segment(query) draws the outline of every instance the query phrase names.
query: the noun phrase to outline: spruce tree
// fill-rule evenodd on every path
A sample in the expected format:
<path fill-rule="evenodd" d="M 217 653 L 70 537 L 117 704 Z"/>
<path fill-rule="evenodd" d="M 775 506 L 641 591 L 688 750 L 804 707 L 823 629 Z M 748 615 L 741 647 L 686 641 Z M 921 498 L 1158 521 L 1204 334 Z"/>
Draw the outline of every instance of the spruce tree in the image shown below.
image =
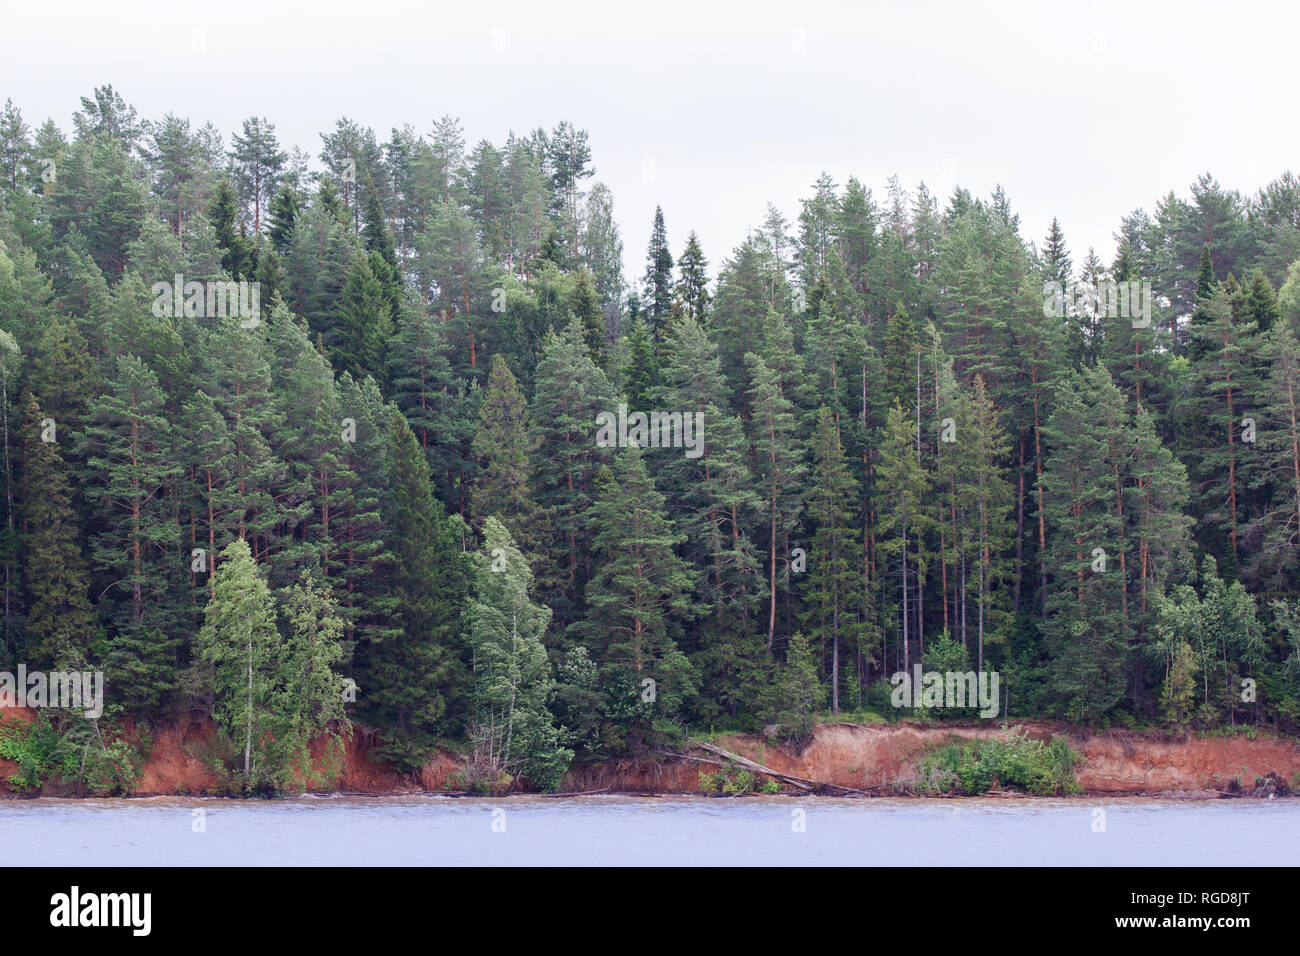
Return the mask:
<path fill-rule="evenodd" d="M 624 344 L 625 362 L 620 369 L 623 395 L 627 402 L 630 411 L 650 411 L 651 393 L 660 383 L 660 370 L 653 343 L 642 317 L 638 315 L 632 322 Z"/>
<path fill-rule="evenodd" d="M 401 630 L 377 643 L 367 643 L 358 649 L 358 716 L 383 731 L 382 755 L 408 770 L 418 769 L 431 754 L 438 735 L 458 730 L 469 675 L 458 645 L 468 584 L 466 574 L 440 505 L 432 494 L 427 464 L 411 429 L 399 412 L 393 412 L 389 428 L 391 473 L 384 513 L 395 569 L 392 580 L 395 618 Z"/>
<path fill-rule="evenodd" d="M 700 701 L 702 719 L 724 713 L 733 718 L 758 716 L 760 689 L 765 685 L 770 658 L 757 616 L 763 593 L 763 571 L 754 532 L 761 505 L 748 464 L 748 444 L 740 417 L 727 413 L 728 389 L 716 347 L 693 319 L 686 317 L 670 330 L 664 366 L 665 385 L 655 390 L 651 400 L 654 407 L 697 416 L 704 426 L 703 446 L 700 456 L 660 454 L 651 459 L 656 486 L 664 495 L 669 514 L 684 537 L 680 552 L 696 574 L 695 600 L 712 608 L 710 613 L 697 619 L 682 642 L 711 692 Z"/>
<path fill-rule="evenodd" d="M 569 309 L 582 326 L 587 347 L 593 358 L 600 363 L 606 347 L 606 335 L 605 320 L 597 293 L 590 272 L 583 266 L 576 271 L 569 299 Z"/>
<path fill-rule="evenodd" d="M 380 381 L 384 380 L 384 361 L 392 331 L 392 302 L 389 292 L 373 271 L 371 258 L 358 257 L 351 268 L 341 293 L 335 326 L 325 343 L 330 346 L 333 364 L 341 371 L 349 371 L 356 379 L 369 375 Z"/>
<path fill-rule="evenodd" d="M 686 247 L 678 261 L 679 279 L 675 290 L 677 297 L 683 303 L 684 314 L 701 325 L 705 322 L 710 299 L 708 290 L 707 261 L 702 253 L 696 233 L 692 230 L 689 234 Z"/>
<path fill-rule="evenodd" d="M 654 219 L 651 238 L 647 250 L 647 266 L 643 281 L 643 294 L 648 322 L 653 340 L 657 343 L 663 340 L 666 330 L 666 321 L 671 309 L 673 291 L 672 274 L 674 263 L 668 244 L 662 209 L 657 205 Z"/>
<path fill-rule="evenodd" d="M 524 397 L 504 360 L 499 355 L 494 357 L 480 407 L 479 422 L 472 448 L 482 465 L 472 499 L 474 516 L 481 522 L 490 515 L 500 520 L 531 565 L 536 567 L 549 545 L 549 530 L 545 515 L 533 498 L 530 486 L 536 442 Z"/>
<path fill-rule="evenodd" d="M 604 373 L 596 366 L 587 350 L 580 326 L 573 320 L 562 334 L 550 333 L 536 371 L 536 390 L 532 409 L 533 427 L 536 441 L 535 466 L 537 501 L 546 509 L 556 536 L 553 558 L 563 577 L 557 590 L 544 596 L 563 628 L 575 620 L 589 574 L 591 537 L 594 530 L 585 517 L 592 501 L 594 475 L 611 453 L 595 444 L 597 414 L 614 411 L 616 400 Z"/>
<path fill-rule="evenodd" d="M 674 553 L 683 536 L 675 532 L 664 514 L 664 501 L 647 474 L 639 447 L 632 444 L 618 457 L 612 470 L 602 470 L 598 494 L 586 520 L 596 530 L 592 544 L 594 571 L 585 591 L 588 612 L 579 629 L 598 664 L 609 707 L 607 715 L 634 751 L 640 744 L 653 742 L 655 717 L 672 717 L 695 695 L 694 670 L 676 643 L 682 624 L 698 612 L 691 599 L 692 579 L 688 566 Z"/>

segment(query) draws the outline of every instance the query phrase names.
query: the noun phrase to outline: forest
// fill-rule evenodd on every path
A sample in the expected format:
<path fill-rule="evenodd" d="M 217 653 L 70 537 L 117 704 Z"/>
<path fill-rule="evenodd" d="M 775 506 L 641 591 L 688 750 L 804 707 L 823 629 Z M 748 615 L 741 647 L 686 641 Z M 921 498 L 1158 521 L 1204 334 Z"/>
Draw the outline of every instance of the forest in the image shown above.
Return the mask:
<path fill-rule="evenodd" d="M 661 210 L 649 226 L 643 275 L 624 275 L 624 240 L 584 130 L 568 122 L 470 145 L 453 116 L 379 135 L 344 117 L 306 152 L 255 115 L 230 134 L 173 114 L 144 120 L 111 85 L 82 98 L 71 129 L 27 119 L 11 100 L 0 113 L 0 417 L 3 421 L 2 670 L 103 672 L 104 713 L 96 719 L 46 709 L 23 731 L 0 731 L 0 754 L 103 791 L 127 788 L 155 729 L 172 720 L 211 720 L 219 732 L 208 759 L 245 793 L 286 789 L 356 732 L 372 735 L 383 758 L 414 772 L 440 747 L 465 756 L 467 785 L 556 790 L 569 768 L 616 758 L 658 759 L 693 733 L 733 728 L 798 742 L 818 720 L 977 719 L 974 708 L 891 707 L 889 675 L 914 668 L 998 673 L 1003 716 L 1213 732 L 1300 727 L 1300 181 L 1287 171 L 1253 196 L 1222 187 L 1209 173 L 1118 221 L 1114 261 L 1070 247 L 1061 224 L 1029 238 L 1002 187 L 981 198 L 958 186 L 947 198 L 890 178 L 878 195 L 857 179 L 816 178 L 792 219 L 755 196 L 759 227 L 721 263 L 709 264 L 694 231 L 673 246 Z M 1134 321 L 1103 294 L 1053 300 L 1049 288 L 1104 289 L 1110 283 L 1150 283 L 1149 317 Z"/>

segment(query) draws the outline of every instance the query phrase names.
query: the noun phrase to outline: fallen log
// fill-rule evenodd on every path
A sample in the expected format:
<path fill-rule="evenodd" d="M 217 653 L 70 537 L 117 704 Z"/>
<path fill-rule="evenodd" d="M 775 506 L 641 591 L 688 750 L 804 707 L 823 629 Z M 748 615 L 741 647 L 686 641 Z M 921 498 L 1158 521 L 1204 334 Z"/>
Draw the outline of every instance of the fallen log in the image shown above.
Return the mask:
<path fill-rule="evenodd" d="M 692 739 L 691 745 L 723 758 L 732 764 L 760 773 L 788 784 L 809 793 L 823 791 L 828 789 L 850 794 L 866 795 L 867 791 L 800 777 L 777 771 L 737 754 L 711 744 Z M 712 764 L 716 761 L 704 761 Z M 698 760 L 703 758 L 688 758 Z"/>

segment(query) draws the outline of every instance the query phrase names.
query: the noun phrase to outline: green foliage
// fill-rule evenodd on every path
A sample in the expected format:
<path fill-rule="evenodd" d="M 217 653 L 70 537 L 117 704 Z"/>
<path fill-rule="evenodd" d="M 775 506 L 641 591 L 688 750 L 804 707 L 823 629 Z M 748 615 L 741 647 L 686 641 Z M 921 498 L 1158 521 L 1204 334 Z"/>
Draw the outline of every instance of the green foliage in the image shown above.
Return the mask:
<path fill-rule="evenodd" d="M 920 762 L 917 786 L 923 792 L 957 792 L 968 795 L 978 795 L 998 787 L 1021 790 L 1037 796 L 1061 795 L 1082 792 L 1074 777 L 1074 767 L 1081 759 L 1063 739 L 1055 737 L 1046 742 L 1032 738 L 1018 725 L 1005 734 L 961 744 L 956 743 L 938 746 L 925 755 Z"/>
<path fill-rule="evenodd" d="M 74 715 L 59 718 L 42 711 L 30 724 L 17 719 L 0 722 L 0 757 L 17 763 L 19 768 L 5 780 L 9 787 L 18 793 L 39 793 L 43 785 L 50 782 L 76 786 L 95 796 L 130 793 L 143 767 L 149 743 L 146 737 L 134 745 L 126 740 L 111 722 Z"/>
<path fill-rule="evenodd" d="M 1025 241 L 1007 195 L 955 188 L 945 201 L 891 179 L 877 199 L 864 183 L 819 176 L 792 222 L 773 206 L 709 278 L 704 238 L 688 234 L 675 270 L 662 211 L 656 209 L 643 280 L 627 288 L 612 192 L 596 182 L 587 132 L 567 123 L 468 147 L 457 119 L 394 129 L 388 143 L 347 117 L 322 136 L 320 183 L 308 187 L 306 154 L 281 146 L 270 119 L 250 116 L 231 136 L 172 114 L 144 122 L 111 86 L 83 98 L 66 135 L 50 120 L 33 129 L 13 103 L 0 108 L 0 662 L 101 668 L 138 729 L 183 713 L 213 717 L 223 734 L 211 753 L 239 788 L 283 790 L 327 773 L 354 718 L 379 737 L 379 755 L 414 773 L 440 745 L 471 755 L 465 789 L 555 786 L 568 762 L 658 753 L 702 725 L 754 732 L 773 720 L 798 741 L 829 713 L 896 721 L 887 676 L 920 660 L 928 669 L 997 670 L 1013 712 L 1112 726 L 1300 727 L 1300 231 L 1300 188 L 1289 173 L 1247 198 L 1206 177 L 1119 221 L 1115 262 L 1071 250 L 1054 220 L 1040 249 Z M 30 785 L 66 777 L 95 792 L 125 790 L 139 754 L 101 723 L 56 723 L 57 744 L 9 742 Z M 596 445 L 596 417 L 622 400 L 636 410 L 701 416 L 702 448 L 622 451 Z M 268 318 L 259 323 L 161 308 L 153 285 L 254 280 Z M 1100 281 L 1152 282 L 1149 325 L 1092 305 L 1044 311 L 1042 282 Z M 523 565 L 517 575 L 479 574 L 488 528 Z M 358 684 L 357 700 L 339 701 L 326 684 L 345 674 Z M 971 757 L 966 776 L 979 785 L 988 767 Z"/>

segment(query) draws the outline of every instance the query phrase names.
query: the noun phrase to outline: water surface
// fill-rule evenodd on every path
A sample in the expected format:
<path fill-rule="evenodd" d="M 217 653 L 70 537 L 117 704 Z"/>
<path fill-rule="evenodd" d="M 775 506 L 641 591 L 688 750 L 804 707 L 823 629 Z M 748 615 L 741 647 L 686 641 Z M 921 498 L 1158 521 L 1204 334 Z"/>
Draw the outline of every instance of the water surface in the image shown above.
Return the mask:
<path fill-rule="evenodd" d="M 330 865 L 845 865 L 868 866 L 1000 865 L 1295 865 L 1300 862 L 1300 799 L 1187 802 L 1147 799 L 828 799 L 587 796 L 578 798 L 462 799 L 423 795 L 379 798 L 339 796 L 256 801 L 197 798 L 0 800 L 0 861 L 10 865 Z"/>

